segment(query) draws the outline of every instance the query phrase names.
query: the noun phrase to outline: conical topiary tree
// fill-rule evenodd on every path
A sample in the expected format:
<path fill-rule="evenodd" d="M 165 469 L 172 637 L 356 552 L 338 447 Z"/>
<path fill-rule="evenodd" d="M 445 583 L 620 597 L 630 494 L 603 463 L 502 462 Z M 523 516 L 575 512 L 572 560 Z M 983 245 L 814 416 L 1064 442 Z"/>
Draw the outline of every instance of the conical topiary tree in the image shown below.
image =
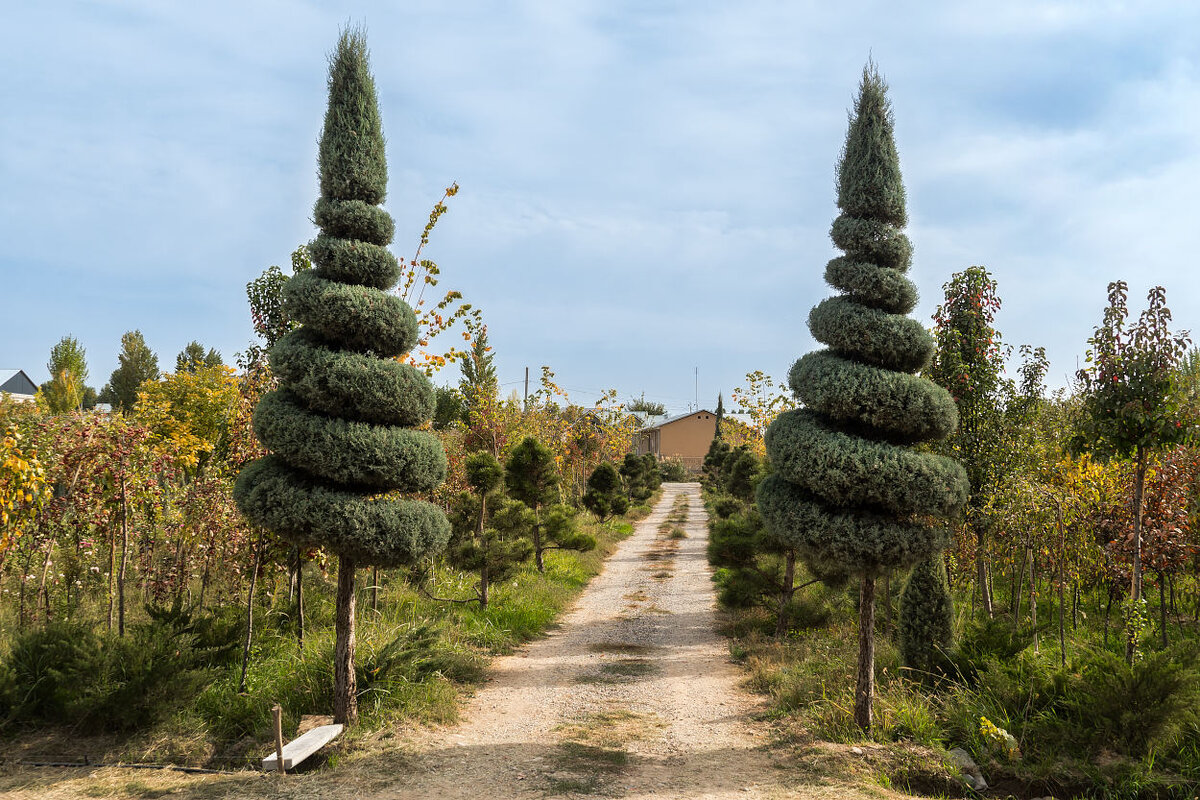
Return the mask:
<path fill-rule="evenodd" d="M 334 716 L 337 722 L 353 723 L 357 715 L 354 667 L 355 568 L 363 564 L 391 568 L 443 549 L 450 535 L 449 524 L 440 508 L 426 502 L 396 498 L 386 493 L 426 491 L 443 482 L 446 458 L 435 434 L 412 429 L 432 416 L 434 391 L 421 371 L 395 360 L 417 343 L 417 321 L 409 305 L 385 291 L 395 285 L 400 271 L 396 258 L 384 247 L 392 240 L 393 220 L 379 205 L 385 197 L 387 177 L 383 136 L 364 35 L 358 31 L 345 31 L 331 60 L 328 108 L 319 149 L 320 189 L 313 217 L 322 232 L 309 246 L 315 268 L 290 278 L 284 289 L 285 309 L 302 326 L 279 339 L 268 355 L 281 387 L 263 398 L 254 412 L 254 432 L 272 454 L 245 467 L 237 481 L 233 496 L 245 516 L 302 547 L 323 546 L 339 555 L 336 627 Z"/>
<path fill-rule="evenodd" d="M 953 459 L 914 451 L 909 445 L 950 435 L 958 420 L 951 395 L 930 381 L 912 374 L 923 368 L 933 352 L 934 342 L 920 323 L 906 316 L 917 304 L 916 288 L 904 274 L 911 262 L 911 244 L 901 230 L 906 223 L 905 195 L 893 135 L 893 120 L 885 84 L 873 63 L 865 68 L 837 171 L 839 216 L 832 225 L 831 238 L 844 255 L 829 261 L 824 279 L 842 294 L 822 301 L 809 315 L 810 332 L 828 348 L 805 355 L 793 366 L 788 381 L 804 408 L 780 414 L 767 431 L 765 445 L 775 472 L 761 482 L 756 499 L 770 533 L 794 547 L 817 576 L 856 576 L 861 580 L 860 641 L 855 719 L 864 730 L 870 729 L 874 663 L 873 640 L 875 578 L 887 568 L 910 566 L 945 547 L 949 535 L 936 519 L 959 513 L 969 489 L 963 468 Z"/>
<path fill-rule="evenodd" d="M 905 665 L 917 672 L 921 678 L 927 680 L 936 677 L 947 662 L 948 652 L 953 642 L 953 604 L 947 583 L 944 563 L 938 555 L 921 560 L 912 571 L 901 600 L 900 648 Z"/>

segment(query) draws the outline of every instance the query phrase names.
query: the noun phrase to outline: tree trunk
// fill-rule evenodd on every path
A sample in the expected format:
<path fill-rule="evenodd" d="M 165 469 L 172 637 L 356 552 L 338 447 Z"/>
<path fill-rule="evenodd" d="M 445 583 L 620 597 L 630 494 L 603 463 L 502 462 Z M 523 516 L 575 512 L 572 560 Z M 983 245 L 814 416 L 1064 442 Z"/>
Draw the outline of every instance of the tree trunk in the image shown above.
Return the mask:
<path fill-rule="evenodd" d="M 794 592 L 795 552 L 789 549 L 785 556 L 785 572 L 779 598 L 779 606 L 775 634 L 775 639 L 782 639 L 787 629 L 787 609 Z"/>
<path fill-rule="evenodd" d="M 1160 599 L 1160 618 L 1161 640 L 1162 647 L 1165 648 L 1169 646 L 1167 628 L 1167 605 L 1165 591 L 1165 577 L 1163 571 L 1159 569 L 1158 574 L 1158 580 Z"/>
<path fill-rule="evenodd" d="M 872 723 L 872 710 L 874 687 L 874 634 L 875 586 L 873 577 L 863 576 L 860 591 L 859 648 L 855 702 L 855 721 L 864 733 L 869 733 Z"/>
<path fill-rule="evenodd" d="M 1058 583 L 1059 625 L 1060 661 L 1060 666 L 1066 667 L 1065 623 L 1065 592 L 1064 583 L 1060 574 Z"/>
<path fill-rule="evenodd" d="M 540 523 L 540 517 L 534 527 L 534 537 L 533 541 L 535 550 L 535 562 L 539 573 L 544 573 L 545 571 Z"/>
<path fill-rule="evenodd" d="M 1030 547 L 1028 551 L 1029 561 L 1029 574 L 1030 590 L 1029 594 L 1031 623 L 1033 631 L 1033 644 L 1035 653 L 1040 653 L 1040 647 L 1037 626 L 1037 588 L 1036 555 Z"/>
<path fill-rule="evenodd" d="M 27 587 L 29 571 L 35 550 L 32 543 L 28 551 L 21 569 L 19 592 L 19 604 L 18 627 L 23 630 L 26 624 L 26 605 Z"/>
<path fill-rule="evenodd" d="M 372 569 L 371 606 L 372 612 L 377 614 L 378 608 L 379 573 L 378 566 L 373 566 Z"/>
<path fill-rule="evenodd" d="M 203 608 L 206 594 L 210 579 L 212 561 L 216 546 L 216 531 L 215 527 L 211 529 L 206 548 L 204 568 L 202 575 L 202 581 L 198 603 L 198 607 Z"/>
<path fill-rule="evenodd" d="M 1135 490 L 1134 503 L 1135 508 L 1134 531 L 1134 556 L 1132 569 L 1130 598 L 1133 603 L 1140 602 L 1143 591 L 1141 554 L 1142 546 L 1143 499 L 1145 475 L 1147 468 L 1147 457 L 1145 447 L 1139 445 L 1136 452 Z M 1126 659 L 1129 664 L 1133 663 L 1135 643 L 1132 630 L 1126 630 Z"/>
<path fill-rule="evenodd" d="M 44 610 L 44 620 L 48 622 L 51 618 L 51 613 L 49 593 L 47 586 L 47 580 L 52 560 L 54 541 L 53 537 L 49 537 L 47 543 L 47 547 L 40 578 L 38 590 L 34 600 L 35 610 L 35 614 L 38 602 L 42 602 Z"/>
<path fill-rule="evenodd" d="M 296 549 L 295 596 L 297 632 L 297 641 L 299 649 L 303 650 L 304 638 L 304 606 L 303 583 L 303 555 L 299 548 Z"/>
<path fill-rule="evenodd" d="M 258 534 L 254 557 L 252 561 L 252 568 L 247 600 L 247 624 L 243 650 L 243 662 L 239 684 L 238 693 L 242 694 L 246 692 L 246 678 L 252 640 L 253 628 L 253 609 L 257 575 L 259 571 L 264 532 L 260 527 Z"/>
<path fill-rule="evenodd" d="M 977 579 L 979 583 L 983 608 L 989 619 L 994 618 L 994 608 L 991 588 L 989 582 L 985 547 L 986 541 L 986 533 L 982 526 L 976 526 L 977 544 L 976 560 L 977 564 Z"/>
<path fill-rule="evenodd" d="M 1056 504 L 1056 521 L 1060 540 L 1059 542 L 1060 548 L 1057 560 L 1057 587 L 1059 614 L 1060 665 L 1066 667 L 1065 622 L 1065 563 L 1066 559 L 1065 532 L 1061 505 Z"/>
<path fill-rule="evenodd" d="M 340 556 L 339 561 L 336 606 L 336 628 L 334 690 L 334 722 L 350 726 L 357 722 L 356 676 L 354 670 L 355 640 L 355 612 L 356 608 L 355 585 L 355 562 L 346 556 Z"/>
<path fill-rule="evenodd" d="M 1104 647 L 1107 648 L 1109 636 L 1109 622 L 1111 609 L 1113 598 L 1113 589 L 1111 585 L 1107 585 L 1108 596 L 1107 599 L 1107 603 L 1104 610 Z"/>
<path fill-rule="evenodd" d="M 488 566 L 486 560 L 480 571 L 480 587 L 479 591 L 480 605 L 481 609 L 486 609 L 488 604 L 489 574 Z"/>
<path fill-rule="evenodd" d="M 891 569 L 885 569 L 882 578 L 883 610 L 883 618 L 882 633 L 887 634 L 891 633 L 893 622 L 893 611 L 890 585 Z"/>
<path fill-rule="evenodd" d="M 1017 572 L 1016 579 L 1013 618 L 1014 625 L 1019 625 L 1024 577 L 1026 573 L 1026 569 L 1029 552 L 1027 548 L 1022 551 L 1022 561 L 1020 567 Z"/>
<path fill-rule="evenodd" d="M 125 630 L 125 582 L 128 557 L 128 508 L 125 479 L 121 478 L 121 502 L 122 506 L 121 521 L 121 554 L 117 582 L 118 606 L 118 635 L 123 638 Z"/>
<path fill-rule="evenodd" d="M 1077 577 L 1073 582 L 1072 624 L 1073 631 L 1077 631 L 1078 627 L 1079 588 L 1079 581 Z"/>

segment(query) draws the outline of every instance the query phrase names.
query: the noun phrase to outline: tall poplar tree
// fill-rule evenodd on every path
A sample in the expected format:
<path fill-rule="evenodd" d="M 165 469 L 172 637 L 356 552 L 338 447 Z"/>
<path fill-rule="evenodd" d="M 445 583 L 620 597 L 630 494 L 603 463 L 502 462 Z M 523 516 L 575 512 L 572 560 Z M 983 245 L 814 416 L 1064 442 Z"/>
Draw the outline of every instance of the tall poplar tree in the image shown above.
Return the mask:
<path fill-rule="evenodd" d="M 360 31 L 344 31 L 331 58 L 328 107 L 319 148 L 320 195 L 313 216 L 322 233 L 309 245 L 314 269 L 291 276 L 283 290 L 285 310 L 301 327 L 281 337 L 269 353 L 271 368 L 279 378 L 280 389 L 263 397 L 254 413 L 254 430 L 272 454 L 247 466 L 239 476 L 233 496 L 245 516 L 301 547 L 322 546 L 339 555 L 336 621 L 334 718 L 350 725 L 357 719 L 355 675 L 355 569 L 362 564 L 393 568 L 442 550 L 451 531 L 443 511 L 428 502 L 397 498 L 387 492 L 422 492 L 440 485 L 446 473 L 446 457 L 435 434 L 414 429 L 432 416 L 435 392 L 422 372 L 395 359 L 415 346 L 419 332 L 414 312 L 402 299 L 386 292 L 398 279 L 401 267 L 386 247 L 393 235 L 393 218 L 378 206 L 385 198 L 387 178 L 383 136 L 365 38 Z"/>
<path fill-rule="evenodd" d="M 812 337 L 828 347 L 799 358 L 789 373 L 790 386 L 805 407 L 780 414 L 766 432 L 766 448 L 775 471 L 761 482 L 756 499 L 770 535 L 795 548 L 817 576 L 856 576 L 860 581 L 859 654 L 854 719 L 864 731 L 871 727 L 874 683 L 874 638 L 875 580 L 885 569 L 910 566 L 944 548 L 949 534 L 935 519 L 959 513 L 968 495 L 968 482 L 963 468 L 952 458 L 914 451 L 910 445 L 947 436 L 956 428 L 957 416 L 953 400 L 944 389 L 916 375 L 930 360 L 935 344 L 920 323 L 906 316 L 917 304 L 917 290 L 905 274 L 911 262 L 911 244 L 901 230 L 907 223 L 905 196 L 893 134 L 893 117 L 884 82 L 873 62 L 865 67 L 837 171 L 839 216 L 832 225 L 831 238 L 844 254 L 828 262 L 824 279 L 841 294 L 823 301 L 808 315 Z"/>
<path fill-rule="evenodd" d="M 88 368 L 86 362 L 86 352 L 78 340 L 70 336 L 65 336 L 52 348 L 47 366 L 52 379 L 40 387 L 41 394 L 50 412 L 55 414 L 78 410 L 85 405 L 86 382 L 88 377 Z"/>

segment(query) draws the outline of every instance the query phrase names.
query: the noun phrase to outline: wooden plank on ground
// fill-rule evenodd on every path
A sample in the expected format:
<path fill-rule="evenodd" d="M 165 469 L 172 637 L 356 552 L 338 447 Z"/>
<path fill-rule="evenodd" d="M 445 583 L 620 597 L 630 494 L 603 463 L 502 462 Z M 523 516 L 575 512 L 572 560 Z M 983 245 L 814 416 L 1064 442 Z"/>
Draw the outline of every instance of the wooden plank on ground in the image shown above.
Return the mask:
<path fill-rule="evenodd" d="M 283 747 L 283 758 L 285 770 L 290 770 L 335 738 L 343 731 L 344 726 L 340 724 L 331 724 L 313 728 Z M 271 772 L 275 772 L 277 759 L 275 752 L 262 759 L 262 770 Z"/>

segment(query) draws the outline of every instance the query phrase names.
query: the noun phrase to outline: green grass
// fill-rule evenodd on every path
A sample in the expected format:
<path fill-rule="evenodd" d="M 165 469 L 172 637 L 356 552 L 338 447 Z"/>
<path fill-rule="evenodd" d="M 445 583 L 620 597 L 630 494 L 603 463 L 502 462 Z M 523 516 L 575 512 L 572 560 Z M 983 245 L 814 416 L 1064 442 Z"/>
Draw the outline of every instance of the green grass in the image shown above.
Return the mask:
<path fill-rule="evenodd" d="M 360 724 L 345 737 L 349 749 L 381 728 L 403 721 L 443 723 L 456 719 L 463 690 L 481 680 L 489 656 L 507 653 L 544 633 L 598 571 L 617 543 L 633 532 L 629 517 L 604 523 L 583 522 L 584 531 L 596 537 L 599 546 L 592 552 L 547 551 L 544 575 L 528 562 L 507 580 L 493 585 L 488 609 L 479 609 L 477 604 L 438 603 L 417 592 L 399 573 L 380 572 L 377 611 L 371 609 L 370 571 L 359 572 L 356 668 L 359 692 Z M 305 636 L 303 648 L 298 647 L 285 581 L 273 572 L 259 584 L 251 658 L 244 694 L 237 691 L 241 665 L 240 646 L 234 659 L 213 670 L 196 695 L 154 725 L 123 738 L 89 741 L 63 731 L 64 752 L 87 752 L 93 759 L 217 766 L 250 765 L 259 759 L 271 740 L 271 706 L 282 704 L 285 736 L 291 738 L 303 714 L 331 714 L 334 574 L 309 563 L 305 572 Z M 439 565 L 432 572 L 429 589 L 436 597 L 473 597 L 474 578 Z M 146 621 L 139 602 L 130 602 L 130 623 Z M 9 736 L 47 735 L 47 729 L 8 730 Z M 98 620 L 102 609 L 97 605 L 87 611 Z M 2 641 L 0 654 L 8 653 L 10 641 Z M 229 611 L 241 618 L 235 605 Z"/>

